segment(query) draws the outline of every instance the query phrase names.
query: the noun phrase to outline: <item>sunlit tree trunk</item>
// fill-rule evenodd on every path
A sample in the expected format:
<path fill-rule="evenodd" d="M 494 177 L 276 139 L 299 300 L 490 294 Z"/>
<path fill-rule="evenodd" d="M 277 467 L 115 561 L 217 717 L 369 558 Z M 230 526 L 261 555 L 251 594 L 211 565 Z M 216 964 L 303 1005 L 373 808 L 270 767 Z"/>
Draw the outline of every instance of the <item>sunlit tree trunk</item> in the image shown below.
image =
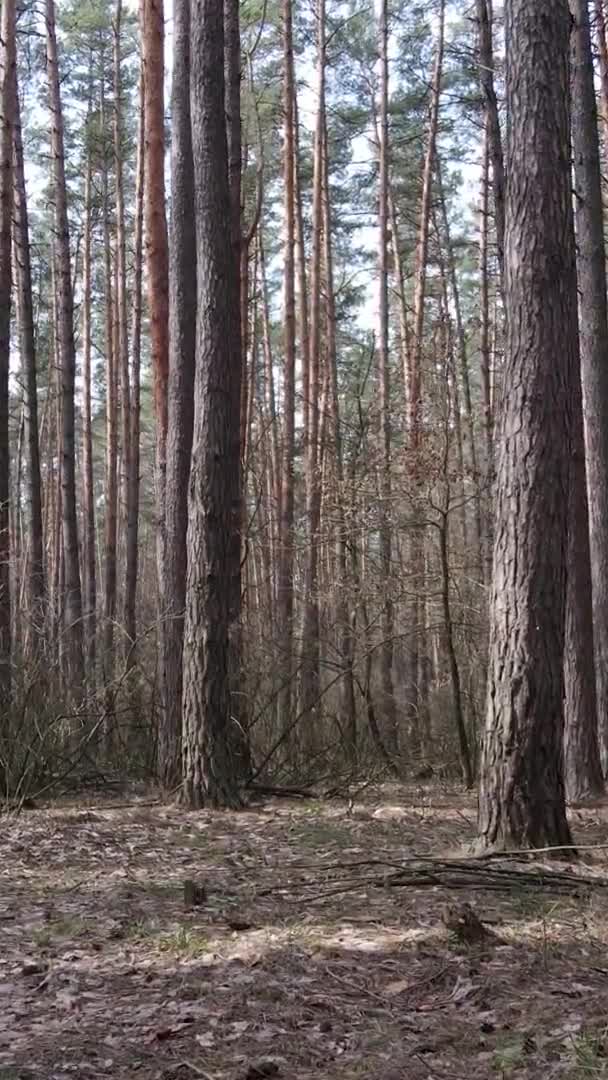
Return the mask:
<path fill-rule="evenodd" d="M 167 403 L 167 390 L 169 357 L 168 330 L 169 301 L 168 294 L 168 244 L 165 191 L 164 38 L 164 0 L 140 0 L 140 20 L 142 48 L 144 102 L 145 191 L 144 198 L 145 246 L 150 326 L 150 343 L 153 375 L 156 428 L 156 492 L 158 581 L 161 600 L 164 595 L 164 524 L 165 464 L 168 408 Z"/>

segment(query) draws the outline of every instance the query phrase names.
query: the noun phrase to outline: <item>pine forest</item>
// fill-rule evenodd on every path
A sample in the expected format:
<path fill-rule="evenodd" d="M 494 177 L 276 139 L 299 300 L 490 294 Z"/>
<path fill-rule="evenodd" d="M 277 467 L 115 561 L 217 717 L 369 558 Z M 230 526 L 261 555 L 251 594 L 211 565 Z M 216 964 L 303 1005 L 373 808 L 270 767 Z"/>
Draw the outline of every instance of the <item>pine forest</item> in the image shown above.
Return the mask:
<path fill-rule="evenodd" d="M 398 1080 L 607 1077 L 608 797 L 608 3 L 604 0 L 0 0 L 0 1079 L 251 1080 L 262 1077 Z"/>

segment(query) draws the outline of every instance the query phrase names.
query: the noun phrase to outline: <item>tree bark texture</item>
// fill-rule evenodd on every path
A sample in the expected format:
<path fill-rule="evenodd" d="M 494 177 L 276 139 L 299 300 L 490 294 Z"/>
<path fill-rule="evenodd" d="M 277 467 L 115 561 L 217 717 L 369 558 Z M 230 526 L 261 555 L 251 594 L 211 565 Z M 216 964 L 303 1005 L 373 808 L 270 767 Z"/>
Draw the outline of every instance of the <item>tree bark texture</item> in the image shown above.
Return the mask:
<path fill-rule="evenodd" d="M 190 106 L 190 0 L 175 0 L 172 102 L 171 173 L 172 204 L 169 237 L 169 341 L 168 426 L 166 463 L 165 532 L 165 557 L 162 640 L 163 654 L 163 708 L 158 750 L 160 780 L 167 789 L 179 781 L 181 759 L 183 622 L 186 599 L 188 499 L 194 408 L 196 324 L 197 314 L 196 238 L 192 220 L 194 201 L 194 170 Z"/>
<path fill-rule="evenodd" d="M 238 527 L 239 509 L 233 504 L 240 464 L 240 420 L 232 405 L 234 366 L 239 364 L 238 286 L 231 249 L 230 199 L 224 89 L 224 41 L 222 0 L 191 0 L 191 107 L 194 168 L 197 262 L 196 384 L 193 445 L 188 510 L 188 571 L 184 642 L 184 723 L 183 796 L 187 806 L 230 806 L 239 803 L 230 750 L 230 672 L 229 668 L 230 590 L 234 529 Z"/>
<path fill-rule="evenodd" d="M 491 604 L 488 694 L 479 801 L 479 834 L 482 848 L 570 844 L 571 838 L 566 818 L 562 770 L 563 682 L 571 382 L 576 363 L 576 276 L 571 194 L 568 61 L 570 21 L 567 0 L 508 0 L 506 7 L 508 140 L 505 251 L 505 301 L 507 324 L 505 384 L 510 390 L 503 398 L 498 446 L 494 558 Z"/>

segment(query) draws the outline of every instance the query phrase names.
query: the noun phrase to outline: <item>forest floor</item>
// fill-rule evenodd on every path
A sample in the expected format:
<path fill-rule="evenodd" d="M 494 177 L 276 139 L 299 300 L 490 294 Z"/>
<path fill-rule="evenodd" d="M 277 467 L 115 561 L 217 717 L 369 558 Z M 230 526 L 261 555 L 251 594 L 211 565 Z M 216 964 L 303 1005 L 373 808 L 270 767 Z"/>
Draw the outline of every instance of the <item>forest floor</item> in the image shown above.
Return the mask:
<path fill-rule="evenodd" d="M 271 800 L 239 814 L 189 813 L 142 798 L 126 805 L 108 800 L 64 804 L 0 819 L 0 1080 L 129 1080 L 234 1080 L 331 1078 L 353 1080 L 473 1080 L 477 1078 L 608 1078 L 608 889 L 582 889 L 574 896 L 519 887 L 458 889 L 435 885 L 386 887 L 380 879 L 411 855 L 458 855 L 475 831 L 474 799 L 438 786 L 370 790 L 355 803 Z M 458 943 L 443 922 L 445 907 L 467 901 L 490 928 L 487 937 L 473 945 Z M 608 806 L 572 813 L 577 841 L 596 846 L 606 839 Z M 608 875 L 608 849 L 585 854 L 584 875 Z M 204 904 L 184 909 L 184 878 L 205 886 Z"/>

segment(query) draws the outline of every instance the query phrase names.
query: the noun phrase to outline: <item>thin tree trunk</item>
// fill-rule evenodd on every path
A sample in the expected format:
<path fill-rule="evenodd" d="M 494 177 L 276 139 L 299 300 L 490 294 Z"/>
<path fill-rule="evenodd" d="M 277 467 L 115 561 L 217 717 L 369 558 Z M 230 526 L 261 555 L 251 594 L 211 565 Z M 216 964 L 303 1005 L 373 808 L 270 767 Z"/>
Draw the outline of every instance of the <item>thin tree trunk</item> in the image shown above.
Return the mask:
<path fill-rule="evenodd" d="M 189 90 L 190 68 L 190 0 L 174 0 L 173 79 L 172 93 L 171 192 L 172 210 L 169 237 L 169 331 L 170 353 L 168 393 L 167 480 L 165 507 L 166 545 L 163 608 L 163 714 L 159 734 L 158 759 L 160 780 L 168 790 L 179 782 L 180 773 L 182 714 L 182 669 L 183 623 L 186 600 L 187 558 L 188 493 L 194 412 L 195 360 L 197 298 L 196 259 L 196 238 L 192 223 L 192 208 L 194 204 L 194 170 Z"/>
<path fill-rule="evenodd" d="M 241 623 L 241 550 L 243 531 L 242 464 L 249 437 L 249 423 L 246 419 L 245 442 L 241 441 L 241 417 L 243 402 L 248 400 L 250 406 L 253 400 L 253 393 L 248 398 L 243 374 L 247 364 L 248 280 L 248 251 L 249 237 L 243 236 L 241 205 L 242 144 L 241 121 L 241 57 L 239 0 L 224 0 L 224 35 L 225 99 L 230 207 L 230 246 L 232 265 L 229 277 L 230 322 L 234 328 L 234 339 L 231 345 L 236 354 L 230 368 L 230 394 L 232 414 L 230 429 L 236 442 L 235 452 L 237 467 L 230 474 L 233 486 L 230 492 L 232 520 L 232 533 L 230 539 L 229 665 L 231 686 L 230 721 L 228 733 L 233 770 L 242 780 L 252 774 L 244 694 L 241 687 L 242 628 Z M 249 406 L 245 413 L 246 418 L 250 412 Z"/>
<path fill-rule="evenodd" d="M 572 115 L 575 187 L 575 214 L 577 235 L 581 374 L 584 408 L 586 466 L 589 497 L 590 544 L 600 748 L 604 773 L 608 770 L 608 580 L 606 574 L 608 563 L 608 430 L 607 414 L 608 392 L 608 308 L 606 292 L 604 230 L 596 104 L 588 13 L 584 0 L 571 0 L 571 11 L 574 16 L 572 71 Z"/>
<path fill-rule="evenodd" d="M 10 569 L 11 546 L 10 531 L 10 475 L 9 408 L 10 327 L 12 282 L 11 249 L 11 234 L 14 188 L 13 151 L 15 128 L 16 54 L 15 0 L 3 0 L 0 22 L 0 709 L 7 710 L 11 696 L 11 602 Z"/>
<path fill-rule="evenodd" d="M 140 434 L 140 374 L 141 352 L 142 296 L 143 229 L 145 150 L 143 70 L 140 76 L 135 205 L 134 238 L 134 259 L 132 299 L 130 405 L 130 457 L 127 490 L 125 584 L 124 612 L 125 642 L 127 668 L 132 667 L 135 661 L 135 645 L 137 634 L 137 621 L 136 604 L 139 552 Z"/>
<path fill-rule="evenodd" d="M 604 0 L 594 0 L 594 6 L 596 30 L 596 34 L 599 56 L 600 80 L 601 118 L 604 131 L 604 140 L 608 142 L 608 40 L 604 4 Z M 572 11 L 579 10 L 573 6 Z"/>
<path fill-rule="evenodd" d="M 113 27 L 114 97 L 114 159 L 116 202 L 116 264 L 117 352 L 115 360 L 117 367 L 117 380 L 120 386 L 121 446 L 121 465 L 120 492 L 121 515 L 126 530 L 128 494 L 127 496 L 131 454 L 129 355 L 127 302 L 127 277 L 125 209 L 123 166 L 123 90 L 122 67 L 122 0 L 116 0 L 115 15 Z"/>
<path fill-rule="evenodd" d="M 42 509 L 42 497 L 38 411 L 37 362 L 35 340 L 29 227 L 19 93 L 15 66 L 14 106 L 15 110 L 14 145 L 14 194 L 13 243 L 19 334 L 24 391 L 27 458 L 27 482 L 29 501 L 28 532 L 29 561 L 28 588 L 30 612 L 33 634 L 32 641 L 34 652 L 44 635 L 45 580 Z"/>
<path fill-rule="evenodd" d="M 339 685 L 339 708 L 338 713 L 340 729 L 346 736 L 347 753 L 353 762 L 357 757 L 357 724 L 354 677 L 354 653 L 355 643 L 349 607 L 348 586 L 348 558 L 347 527 L 344 504 L 344 476 L 341 422 L 338 391 L 337 364 L 336 321 L 333 263 L 331 197 L 329 181 L 329 160 L 327 130 L 327 120 L 325 116 L 323 158 L 323 227 L 326 305 L 326 336 L 329 385 L 329 409 L 332 425 L 335 476 L 336 520 L 335 560 L 337 569 L 335 618 L 337 629 L 339 655 L 344 673 Z"/>
<path fill-rule="evenodd" d="M 380 537 L 381 591 L 383 602 L 381 625 L 382 642 L 380 652 L 382 699 L 385 739 L 391 753 L 396 753 L 399 744 L 393 681 L 393 651 L 394 617 L 392 594 L 392 496 L 390 369 L 389 343 L 388 254 L 389 134 L 388 125 L 389 74 L 388 69 L 388 0 L 381 0 L 378 31 L 380 63 L 379 152 L 378 268 L 379 276 L 379 313 L 378 358 L 380 458 Z"/>
<path fill-rule="evenodd" d="M 484 583 L 483 536 L 481 501 L 481 479 L 479 471 L 473 408 L 469 370 L 469 362 L 465 329 L 461 311 L 460 292 L 443 185 L 441 161 L 436 157 L 438 190 L 447 264 L 448 279 L 451 289 L 454 314 L 460 374 L 464 400 L 464 414 L 469 463 L 473 485 L 473 522 L 474 526 L 473 539 L 473 566 L 479 582 Z M 453 378 L 458 379 L 456 371 Z"/>
<path fill-rule="evenodd" d="M 586 476 L 580 364 L 576 362 L 572 375 L 571 407 L 572 423 L 570 458 L 568 539 L 568 556 L 564 658 L 565 710 L 564 743 L 564 775 L 568 801 L 579 801 L 600 795 L 604 789 L 599 749 L 593 618 L 588 506 Z"/>
<path fill-rule="evenodd" d="M 310 423 L 309 414 L 310 401 L 309 392 L 310 377 L 309 370 L 310 351 L 309 338 L 310 333 L 306 260 L 306 252 L 300 155 L 299 116 L 297 94 L 294 88 L 293 103 L 294 183 L 295 217 L 295 274 L 297 282 L 297 314 L 301 368 L 302 424 L 304 448 L 308 439 Z"/>
<path fill-rule="evenodd" d="M 92 422 L 91 318 L 92 214 L 92 175 L 91 154 L 88 150 L 85 180 L 85 192 L 83 252 L 82 344 L 83 356 L 83 486 L 84 517 L 83 558 L 85 643 L 87 669 L 90 679 L 95 683 L 96 659 L 96 607 L 97 601 L 96 556 L 95 502 L 94 485 Z"/>
<path fill-rule="evenodd" d="M 497 99 L 494 80 L 494 62 L 492 0 L 477 0 L 477 15 L 479 27 L 479 53 L 480 83 L 485 105 L 490 157 L 492 165 L 492 176 L 497 250 L 501 279 L 504 279 L 505 211 L 505 170 Z"/>
<path fill-rule="evenodd" d="M 282 654 L 279 681 L 281 686 L 280 703 L 281 722 L 285 727 L 291 719 L 293 664 L 293 620 L 294 614 L 293 565 L 295 419 L 295 251 L 295 158 L 294 109 L 295 91 L 291 0 L 283 0 L 283 95 L 284 133 L 283 170 L 285 221 L 284 266 L 284 317 L 283 430 L 280 535 L 280 557 L 278 586 L 279 644 Z"/>
<path fill-rule="evenodd" d="M 423 171 L 419 231 L 417 247 L 411 358 L 408 444 L 413 487 L 413 508 L 410 545 L 410 564 L 412 600 L 410 614 L 410 642 L 408 650 L 408 668 L 406 713 L 409 730 L 415 734 L 419 721 L 419 692 L 420 638 L 422 633 L 421 610 L 421 598 L 424 588 L 424 537 L 420 517 L 421 509 L 419 505 L 421 478 L 420 468 L 422 404 L 423 385 L 422 380 L 423 346 L 428 250 L 431 210 L 432 184 L 438 125 L 444 48 L 445 2 L 441 0 L 437 43 L 431 90 L 431 103 L 427 144 Z"/>
<path fill-rule="evenodd" d="M 313 161 L 312 247 L 311 256 L 308 361 L 306 368 L 309 384 L 304 386 L 304 394 L 307 401 L 308 428 L 306 442 L 306 490 L 307 552 L 301 650 L 301 712 L 308 726 L 308 735 L 313 735 L 320 697 L 320 622 L 318 589 L 319 541 L 321 502 L 320 414 L 321 296 L 323 210 L 323 147 L 325 127 L 325 77 L 326 57 L 325 34 L 325 0 L 317 0 L 316 10 L 317 44 L 317 111 L 314 136 Z"/>
<path fill-rule="evenodd" d="M 64 616 L 65 620 L 68 668 L 72 689 L 76 690 L 82 685 L 84 673 L 83 658 L 82 598 L 79 559 L 75 464 L 75 378 L 76 356 L 74 332 L 74 308 L 71 267 L 63 127 L 63 120 L 57 52 L 54 0 L 46 0 L 46 29 L 47 69 L 52 117 L 51 152 L 56 243 L 55 241 L 58 308 L 58 337 L 62 387 L 62 425 L 61 467 L 63 555 L 65 578 Z"/>
<path fill-rule="evenodd" d="M 108 160 L 103 160 L 102 165 L 102 201 L 104 260 L 105 356 L 106 394 L 105 408 L 106 452 L 104 498 L 104 568 L 103 683 L 106 695 L 105 707 L 108 715 L 112 712 L 114 669 L 114 637 L 116 610 L 117 561 L 118 448 L 117 367 L 115 324 L 115 309 L 113 295 L 113 275 L 110 222 Z M 106 110 L 102 82 L 101 111 L 102 132 L 105 128 Z"/>
<path fill-rule="evenodd" d="M 147 270 L 148 302 L 156 427 L 156 480 L 157 558 L 159 594 L 162 599 L 166 592 L 163 581 L 164 569 L 164 527 L 165 465 L 168 414 L 167 393 L 169 355 L 168 328 L 169 303 L 168 294 L 168 242 L 165 200 L 164 89 L 164 0 L 140 0 L 140 17 L 142 49 L 144 100 L 145 191 L 144 198 L 145 246 Z"/>

